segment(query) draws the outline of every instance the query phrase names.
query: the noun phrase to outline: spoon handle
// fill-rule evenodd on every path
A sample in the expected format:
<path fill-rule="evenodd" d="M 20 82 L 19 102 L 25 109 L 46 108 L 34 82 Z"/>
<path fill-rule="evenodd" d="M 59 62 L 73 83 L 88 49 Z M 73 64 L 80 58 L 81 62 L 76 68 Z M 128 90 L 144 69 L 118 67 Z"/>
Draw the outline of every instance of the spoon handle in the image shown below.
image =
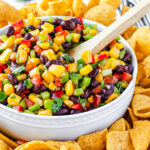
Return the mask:
<path fill-rule="evenodd" d="M 141 0 L 140 2 L 125 14 L 119 19 L 102 32 L 98 34 L 98 35 L 91 39 L 90 45 L 92 53 L 95 54 L 99 53 L 100 51 L 101 50 L 107 45 L 114 39 L 119 35 L 123 33 L 125 31 L 132 25 L 135 23 L 147 13 L 150 11 L 150 0 Z"/>

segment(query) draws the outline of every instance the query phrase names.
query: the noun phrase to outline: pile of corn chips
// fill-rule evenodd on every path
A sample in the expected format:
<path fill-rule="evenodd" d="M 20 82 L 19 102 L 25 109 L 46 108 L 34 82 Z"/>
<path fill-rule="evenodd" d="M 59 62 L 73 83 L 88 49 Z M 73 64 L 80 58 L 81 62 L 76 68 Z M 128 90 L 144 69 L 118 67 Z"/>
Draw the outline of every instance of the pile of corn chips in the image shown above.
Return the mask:
<path fill-rule="evenodd" d="M 117 121 L 108 129 L 87 135 L 79 137 L 76 141 L 69 141 L 65 142 L 53 141 L 50 140 L 46 142 L 42 141 L 33 141 L 23 144 L 19 146 L 13 141 L 8 138 L 1 133 L 0 134 L 0 150 L 60 150 L 125 150 L 145 150 L 150 149 L 150 120 L 149 122 L 150 114 L 150 27 L 146 26 L 139 28 L 132 25 L 122 36 L 127 40 L 133 49 L 136 55 L 138 62 L 138 72 L 135 90 L 133 99 L 131 104 L 125 116 Z M 20 10 L 16 10 L 15 8 L 0 0 L 0 28 L 8 24 L 17 20 L 27 18 L 28 13 L 32 13 L 36 16 L 81 16 L 84 18 L 92 20 L 108 26 L 115 21 L 116 15 L 116 10 L 120 4 L 122 0 L 90 0 L 88 6 L 85 5 L 82 0 L 43 0 L 39 5 L 36 3 L 32 3 L 27 5 Z M 130 8 L 126 6 L 123 6 L 122 15 L 126 13 Z"/>

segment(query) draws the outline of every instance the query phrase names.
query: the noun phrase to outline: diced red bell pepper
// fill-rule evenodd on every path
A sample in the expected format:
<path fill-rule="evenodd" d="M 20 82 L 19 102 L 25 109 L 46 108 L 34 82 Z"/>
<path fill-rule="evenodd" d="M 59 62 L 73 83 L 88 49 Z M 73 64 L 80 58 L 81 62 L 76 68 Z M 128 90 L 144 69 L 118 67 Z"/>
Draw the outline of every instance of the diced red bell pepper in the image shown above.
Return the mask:
<path fill-rule="evenodd" d="M 32 78 L 34 79 L 31 79 L 31 81 L 35 86 L 39 86 L 44 83 L 43 82 L 43 81 L 40 75 L 36 75 Z"/>
<path fill-rule="evenodd" d="M 22 38 L 23 37 L 21 33 L 17 33 L 19 34 L 15 34 L 16 38 Z"/>
<path fill-rule="evenodd" d="M 26 67 L 26 71 L 28 71 L 28 72 L 32 70 L 32 69 L 36 67 L 36 64 L 34 62 L 28 61 Z"/>
<path fill-rule="evenodd" d="M 10 57 L 10 58 L 12 61 L 16 61 L 16 53 L 12 53 Z"/>
<path fill-rule="evenodd" d="M 56 27 L 55 26 L 55 31 L 58 32 L 62 32 L 63 30 L 61 25 L 60 25 Z"/>
<path fill-rule="evenodd" d="M 114 84 L 116 84 L 119 80 L 114 74 L 112 77 Z"/>
<path fill-rule="evenodd" d="M 93 53 L 92 56 L 92 63 L 95 63 L 95 59 Z"/>
<path fill-rule="evenodd" d="M 16 143 L 19 145 L 21 145 L 27 143 L 27 141 L 20 139 L 18 139 Z"/>
<path fill-rule="evenodd" d="M 98 59 L 99 61 L 103 59 L 107 59 L 108 58 L 107 54 L 103 53 L 105 54 L 98 55 Z"/>
<path fill-rule="evenodd" d="M 59 91 L 55 91 L 53 94 L 52 99 L 56 98 L 57 97 L 61 98 L 62 94 L 63 96 L 63 91 L 61 90 L 57 90 Z"/>
<path fill-rule="evenodd" d="M 0 62 L 0 73 L 2 73 L 7 67 L 5 64 L 1 64 Z"/>
<path fill-rule="evenodd" d="M 123 72 L 122 76 L 122 80 L 125 81 L 127 81 L 129 83 L 131 81 L 132 77 L 132 75 L 128 73 L 124 72 Z"/>
<path fill-rule="evenodd" d="M 52 41 L 52 39 L 50 35 L 48 35 L 48 40 Z"/>
<path fill-rule="evenodd" d="M 77 24 L 76 27 L 76 31 L 79 32 L 83 30 L 84 28 L 84 26 L 79 24 Z"/>
<path fill-rule="evenodd" d="M 82 17 L 78 16 L 79 17 L 75 17 L 80 20 L 81 24 L 83 24 L 83 20 Z"/>
<path fill-rule="evenodd" d="M 113 76 L 115 76 L 115 77 L 119 79 L 117 80 L 121 80 L 122 78 L 122 74 L 115 73 Z"/>
<path fill-rule="evenodd" d="M 28 108 L 34 105 L 35 103 L 29 99 L 25 98 L 25 101 Z"/>
<path fill-rule="evenodd" d="M 112 41 L 111 41 L 109 45 L 111 46 L 112 45 L 116 43 L 118 41 L 114 40 Z"/>
<path fill-rule="evenodd" d="M 63 35 L 65 37 L 70 33 L 66 30 L 65 30 L 63 31 L 62 31 L 60 35 Z"/>
<path fill-rule="evenodd" d="M 63 85 L 60 81 L 60 78 L 59 77 L 55 77 L 54 81 L 55 79 L 55 85 L 61 87 Z"/>
<path fill-rule="evenodd" d="M 91 91 L 95 94 L 99 94 L 98 93 L 102 92 L 101 87 L 101 85 L 98 86 Z"/>
<path fill-rule="evenodd" d="M 23 40 L 19 43 L 27 45 L 27 47 L 31 47 L 31 40 Z"/>
<path fill-rule="evenodd" d="M 0 80 L 0 89 L 2 90 L 3 89 L 2 80 Z"/>
<path fill-rule="evenodd" d="M 38 54 L 41 54 L 43 50 L 37 45 L 36 46 L 35 44 L 34 49 Z"/>
<path fill-rule="evenodd" d="M 72 109 L 77 109 L 81 110 L 82 106 L 81 108 L 81 104 L 76 104 L 72 106 Z"/>
<path fill-rule="evenodd" d="M 18 111 L 23 111 L 23 107 L 21 106 L 13 106 L 13 110 L 14 109 Z"/>
<path fill-rule="evenodd" d="M 101 104 L 101 96 L 99 95 L 95 95 L 93 104 L 96 105 L 96 106 Z"/>
<path fill-rule="evenodd" d="M 105 77 L 104 79 L 104 83 L 106 84 L 109 83 L 113 83 L 114 84 L 113 78 L 109 77 Z"/>
<path fill-rule="evenodd" d="M 24 24 L 23 20 L 20 20 L 16 22 L 11 25 L 15 28 L 15 32 L 14 35 L 18 34 L 23 26 L 24 26 Z"/>
<path fill-rule="evenodd" d="M 4 43 L 0 38 L 0 44 L 3 43 Z"/>

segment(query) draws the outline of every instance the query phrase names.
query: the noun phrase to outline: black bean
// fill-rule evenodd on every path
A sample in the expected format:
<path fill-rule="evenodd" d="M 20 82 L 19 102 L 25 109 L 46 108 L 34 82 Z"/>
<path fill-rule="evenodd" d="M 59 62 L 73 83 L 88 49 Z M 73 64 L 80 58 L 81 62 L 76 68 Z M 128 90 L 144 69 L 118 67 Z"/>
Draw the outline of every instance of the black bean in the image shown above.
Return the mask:
<path fill-rule="evenodd" d="M 98 86 L 99 84 L 100 83 L 96 80 L 93 80 L 90 85 L 90 86 L 94 88 Z"/>
<path fill-rule="evenodd" d="M 18 48 L 20 44 L 16 44 L 13 49 L 13 52 L 17 52 Z"/>
<path fill-rule="evenodd" d="M 63 63 L 59 60 L 49 60 L 46 64 L 47 69 L 48 68 L 53 64 L 59 65 L 63 65 Z"/>
<path fill-rule="evenodd" d="M 104 47 L 103 50 L 107 50 L 106 51 L 110 50 L 110 46 L 108 45 Z"/>
<path fill-rule="evenodd" d="M 13 35 L 15 31 L 13 26 L 9 26 L 6 33 L 6 36 L 9 37 Z"/>
<path fill-rule="evenodd" d="M 33 49 L 33 48 L 36 44 L 35 40 L 34 42 L 33 40 L 31 43 L 31 49 Z"/>
<path fill-rule="evenodd" d="M 56 37 L 55 36 L 55 32 L 56 34 L 55 28 L 50 34 L 49 32 L 49 36 L 52 38 Z"/>
<path fill-rule="evenodd" d="M 32 31 L 36 29 L 33 25 L 27 25 L 25 28 L 26 31 L 29 32 L 30 32 L 30 29 Z"/>
<path fill-rule="evenodd" d="M 102 93 L 101 94 L 100 93 L 102 102 L 105 102 L 108 98 L 108 96 Z"/>
<path fill-rule="evenodd" d="M 76 110 L 74 109 L 70 111 L 70 114 L 77 114 L 83 112 L 80 110 Z"/>
<path fill-rule="evenodd" d="M 93 70 L 89 75 L 89 77 L 94 78 L 96 77 L 99 72 L 99 69 L 98 68 L 94 68 Z"/>
<path fill-rule="evenodd" d="M 63 108 L 61 109 L 54 114 L 55 115 L 65 115 L 69 114 L 69 109 L 67 108 Z"/>
<path fill-rule="evenodd" d="M 61 23 L 63 29 L 69 30 L 73 30 L 75 27 L 75 23 L 71 20 L 63 20 Z"/>
<path fill-rule="evenodd" d="M 17 86 L 16 92 L 17 91 L 19 93 L 21 93 L 25 91 L 26 90 L 27 90 L 26 86 L 24 85 L 24 81 L 20 81 Z"/>
<path fill-rule="evenodd" d="M 38 24 L 37 29 L 39 29 L 39 31 L 42 31 L 41 25 L 39 25 Z"/>
<path fill-rule="evenodd" d="M 83 37 L 84 35 L 82 30 L 80 31 L 79 32 L 80 36 L 81 34 L 80 41 L 85 41 L 85 38 Z"/>
<path fill-rule="evenodd" d="M 43 21 L 45 20 L 41 21 L 40 25 L 44 25 L 46 23 L 51 23 L 48 21 Z"/>
<path fill-rule="evenodd" d="M 134 67 L 130 64 L 126 65 L 128 66 L 128 71 L 127 72 L 131 74 L 133 73 Z"/>
<path fill-rule="evenodd" d="M 12 85 L 14 85 L 18 83 L 17 79 L 16 78 L 13 74 L 8 73 L 7 76 L 8 79 Z"/>
<path fill-rule="evenodd" d="M 128 70 L 128 66 L 126 65 L 118 65 L 115 70 L 116 70 L 117 73 L 121 73 L 129 71 Z"/>
<path fill-rule="evenodd" d="M 48 62 L 48 58 L 44 55 L 40 55 L 40 59 L 43 64 L 46 64 Z"/>
<path fill-rule="evenodd" d="M 86 89 L 84 93 L 85 94 L 81 96 L 84 98 L 87 98 L 91 96 L 92 94 L 91 90 L 87 89 Z"/>
<path fill-rule="evenodd" d="M 32 34 L 30 33 L 26 33 L 24 37 L 25 40 L 30 40 L 32 38 Z"/>
<path fill-rule="evenodd" d="M 55 18 L 52 23 L 52 24 L 57 26 L 60 25 L 63 20 L 58 18 Z"/>
<path fill-rule="evenodd" d="M 73 47 L 73 42 L 72 41 L 70 42 L 64 42 L 62 45 L 64 49 L 69 50 L 67 49 L 72 49 Z"/>
<path fill-rule="evenodd" d="M 113 94 L 114 90 L 114 85 L 111 83 L 107 83 L 105 87 L 102 91 L 104 92 L 102 93 L 108 96 L 111 96 L 109 95 Z"/>
<path fill-rule="evenodd" d="M 46 86 L 43 84 L 39 86 L 34 86 L 32 90 L 34 93 L 39 94 L 42 92 L 47 90 Z"/>
<path fill-rule="evenodd" d="M 79 97 L 74 96 L 70 96 L 70 100 L 74 102 L 76 104 L 80 103 L 80 102 L 78 98 Z"/>
<path fill-rule="evenodd" d="M 125 62 L 130 62 L 131 60 L 131 54 L 128 52 L 126 52 L 123 59 L 121 59 Z"/>
<path fill-rule="evenodd" d="M 9 104 L 7 102 L 7 98 L 2 102 L 1 103 L 1 104 L 5 105 Z"/>
<path fill-rule="evenodd" d="M 81 24 L 81 21 L 77 18 L 72 18 L 71 20 L 76 24 L 74 25 Z"/>

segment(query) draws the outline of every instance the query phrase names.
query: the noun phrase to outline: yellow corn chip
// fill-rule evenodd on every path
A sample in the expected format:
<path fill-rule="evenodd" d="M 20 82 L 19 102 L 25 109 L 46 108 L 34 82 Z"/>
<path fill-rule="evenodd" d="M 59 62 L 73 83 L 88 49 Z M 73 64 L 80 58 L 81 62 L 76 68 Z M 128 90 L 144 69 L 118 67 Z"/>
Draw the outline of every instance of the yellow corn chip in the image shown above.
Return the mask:
<path fill-rule="evenodd" d="M 0 134 L 0 140 L 2 140 L 11 147 L 14 148 L 18 146 L 18 144 L 11 140 L 7 137 L 5 136 L 1 133 Z"/>
<path fill-rule="evenodd" d="M 8 21 L 0 21 L 0 28 L 4 27 L 4 26 L 8 25 Z"/>
<path fill-rule="evenodd" d="M 47 141 L 48 144 L 56 148 L 56 149 L 60 149 L 63 145 L 64 146 L 68 149 L 66 150 L 81 150 L 81 149 L 78 143 L 73 141 L 64 142 L 54 141 L 48 140 L 50 141 Z"/>
<path fill-rule="evenodd" d="M 71 9 L 67 9 L 66 12 L 66 16 L 73 16 L 73 10 Z"/>
<path fill-rule="evenodd" d="M 150 86 L 150 78 L 144 78 L 140 83 L 139 85 L 143 87 L 147 87 Z"/>
<path fill-rule="evenodd" d="M 140 94 L 138 94 L 134 96 L 132 101 L 132 105 L 133 111 L 135 115 L 135 116 L 139 117 L 146 118 L 150 117 L 150 97 Z"/>
<path fill-rule="evenodd" d="M 146 78 L 149 78 L 150 76 L 150 56 L 148 56 L 144 59 L 143 64 L 146 76 Z"/>
<path fill-rule="evenodd" d="M 145 88 L 138 86 L 136 86 L 135 89 L 134 94 L 141 94 L 145 95 L 150 96 L 150 88 Z"/>
<path fill-rule="evenodd" d="M 125 131 L 131 128 L 130 127 L 130 126 L 127 121 L 123 118 L 122 118 L 118 120 L 114 123 L 113 123 L 109 129 L 109 133 L 111 131 Z"/>
<path fill-rule="evenodd" d="M 74 16 L 79 17 L 77 16 L 81 16 L 82 17 L 86 12 L 88 8 L 83 2 L 82 0 L 74 0 L 73 3 L 73 10 Z"/>
<path fill-rule="evenodd" d="M 131 8 L 125 5 L 123 5 L 121 15 L 123 15 L 131 9 Z"/>
<path fill-rule="evenodd" d="M 129 131 L 131 139 L 133 144 L 134 150 L 147 150 L 148 146 L 149 146 L 150 138 L 150 126 L 146 127 L 147 126 L 140 126 L 138 127 L 137 127 L 133 129 L 132 129 Z"/>
<path fill-rule="evenodd" d="M 134 122 L 138 120 L 138 118 L 134 115 L 133 111 L 129 106 L 128 109 L 129 115 L 130 117 L 132 122 L 132 126 Z"/>
<path fill-rule="evenodd" d="M 138 120 L 140 121 L 135 121 L 133 125 L 134 128 L 142 127 L 144 128 L 147 127 L 145 128 L 150 128 L 150 121 L 146 120 Z"/>
<path fill-rule="evenodd" d="M 107 4 L 103 4 L 96 6 L 88 10 L 84 16 L 85 19 L 87 19 L 95 21 L 105 25 L 108 26 L 115 21 L 116 16 L 116 12 L 112 6 Z"/>
<path fill-rule="evenodd" d="M 12 148 L 7 145 L 4 141 L 0 140 L 0 150 L 12 150 Z"/>
<path fill-rule="evenodd" d="M 105 150 L 106 145 L 106 141 L 107 129 L 103 129 L 105 130 L 101 131 L 91 134 L 83 136 L 81 136 L 78 138 L 78 142 L 82 149 L 83 150 Z"/>
<path fill-rule="evenodd" d="M 116 9 L 120 6 L 121 2 L 121 0 L 102 0 L 100 1 L 100 5 L 103 4 L 108 4 L 112 6 L 112 7 Z"/>
<path fill-rule="evenodd" d="M 100 0 L 89 0 L 88 7 L 89 8 L 91 8 L 99 4 L 100 2 Z"/>
<path fill-rule="evenodd" d="M 109 132 L 107 135 L 107 139 L 106 144 L 107 142 L 107 148 L 105 149 L 110 150 L 133 150 L 133 148 L 130 137 L 128 131 L 111 131 L 113 132 Z"/>
<path fill-rule="evenodd" d="M 57 150 L 57 149 L 50 145 L 45 142 L 41 141 L 31 141 L 33 142 L 29 142 L 22 145 L 16 148 L 15 150 Z"/>

